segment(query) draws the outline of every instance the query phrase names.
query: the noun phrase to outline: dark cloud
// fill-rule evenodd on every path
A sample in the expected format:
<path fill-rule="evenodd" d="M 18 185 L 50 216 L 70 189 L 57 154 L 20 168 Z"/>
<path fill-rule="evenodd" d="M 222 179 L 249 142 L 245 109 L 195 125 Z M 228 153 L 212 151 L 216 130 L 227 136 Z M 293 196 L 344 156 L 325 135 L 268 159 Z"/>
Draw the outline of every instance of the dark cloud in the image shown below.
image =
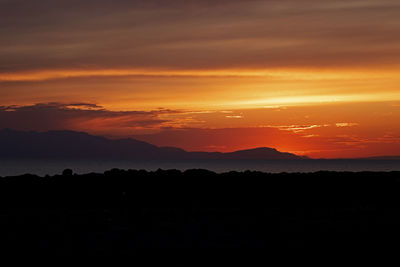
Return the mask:
<path fill-rule="evenodd" d="M 40 103 L 35 105 L 23 106 L 0 106 L 0 128 L 8 128 L 20 130 L 35 130 L 39 131 L 54 130 L 65 130 L 63 129 L 85 131 L 95 133 L 102 133 L 106 134 L 109 132 L 116 134 L 122 132 L 126 135 L 138 128 L 146 128 L 161 127 L 162 124 L 168 122 L 168 120 L 160 119 L 158 115 L 179 112 L 166 109 L 162 109 L 151 111 L 111 111 L 95 104 L 87 103 L 70 103 L 66 104 L 60 103 Z"/>

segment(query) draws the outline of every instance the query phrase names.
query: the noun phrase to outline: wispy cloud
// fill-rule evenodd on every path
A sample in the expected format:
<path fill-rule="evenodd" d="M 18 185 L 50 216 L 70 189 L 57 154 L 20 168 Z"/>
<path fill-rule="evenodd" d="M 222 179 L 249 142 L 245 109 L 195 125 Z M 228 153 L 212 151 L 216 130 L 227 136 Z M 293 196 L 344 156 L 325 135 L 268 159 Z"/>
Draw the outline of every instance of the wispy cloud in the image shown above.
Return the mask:
<path fill-rule="evenodd" d="M 342 122 L 341 123 L 337 123 L 335 124 L 337 128 L 338 127 L 348 127 L 357 126 L 360 124 L 356 123 Z"/>
<path fill-rule="evenodd" d="M 320 125 L 315 124 L 311 125 L 282 125 L 278 126 L 274 125 L 266 125 L 262 127 L 265 127 L 274 128 L 285 131 L 291 131 L 295 133 L 298 133 L 317 128 L 326 127 L 330 126 L 330 124 L 322 124 Z"/>
<path fill-rule="evenodd" d="M 301 136 L 304 138 L 308 138 L 317 137 L 321 135 L 309 134 L 311 135 L 307 135 Z"/>

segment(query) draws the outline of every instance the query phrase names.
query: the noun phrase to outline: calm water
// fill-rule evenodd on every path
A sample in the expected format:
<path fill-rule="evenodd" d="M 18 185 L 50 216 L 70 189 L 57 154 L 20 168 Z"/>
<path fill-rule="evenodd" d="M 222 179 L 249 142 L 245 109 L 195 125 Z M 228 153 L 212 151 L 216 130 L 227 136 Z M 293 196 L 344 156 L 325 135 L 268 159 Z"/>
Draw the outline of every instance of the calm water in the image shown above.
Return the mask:
<path fill-rule="evenodd" d="M 175 169 L 184 170 L 196 168 L 206 169 L 219 172 L 253 170 L 276 173 L 281 172 L 313 172 L 322 170 L 337 171 L 400 171 L 400 161 L 392 160 L 268 160 L 206 160 L 200 161 L 196 160 L 184 161 L 93 161 L 86 160 L 82 161 L 74 160 L 68 161 L 50 160 L 0 160 L 0 176 L 18 175 L 28 173 L 40 175 L 42 176 L 47 174 L 51 175 L 60 173 L 67 168 L 71 168 L 74 172 L 79 174 L 93 172 L 103 172 L 112 168 L 129 169 L 144 169 L 150 171 L 160 169 Z"/>

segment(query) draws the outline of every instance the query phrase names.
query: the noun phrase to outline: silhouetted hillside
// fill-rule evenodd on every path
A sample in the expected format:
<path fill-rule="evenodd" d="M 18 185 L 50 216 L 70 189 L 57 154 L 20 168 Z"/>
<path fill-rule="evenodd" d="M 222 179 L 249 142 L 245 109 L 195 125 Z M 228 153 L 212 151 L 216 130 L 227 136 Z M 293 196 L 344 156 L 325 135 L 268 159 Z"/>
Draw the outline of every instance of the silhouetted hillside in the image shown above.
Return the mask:
<path fill-rule="evenodd" d="M 257 172 L 233 172 L 218 174 L 205 170 L 190 170 L 183 172 L 175 170 L 150 172 L 133 170 L 126 171 L 114 169 L 101 174 L 74 175 L 71 170 L 64 171 L 63 175 L 41 177 L 30 175 L 15 177 L 0 178 L 0 216 L 2 245 L 8 249 L 64 253 L 78 252 L 104 254 L 110 252 L 129 255 L 138 248 L 190 248 L 195 249 L 220 248 L 264 249 L 263 252 L 284 251 L 288 248 L 306 249 L 310 251 L 364 251 L 395 248 L 391 243 L 398 240 L 400 231 L 400 173 L 349 173 L 321 172 L 305 174 L 272 174 Z"/>
<path fill-rule="evenodd" d="M 262 148 L 257 148 L 253 149 L 236 151 L 231 153 L 225 153 L 225 158 L 234 159 L 249 159 L 247 158 L 256 159 L 292 159 L 307 158 L 305 157 L 300 157 L 296 155 L 290 153 L 280 152 L 273 148 L 261 147 Z"/>
<path fill-rule="evenodd" d="M 40 133 L 36 132 L 26 132 L 10 130 L 0 130 L 0 158 L 83 158 L 94 159 L 98 158 L 107 159 L 300 159 L 305 158 L 288 153 L 283 153 L 271 148 L 261 148 L 232 152 L 233 153 L 205 152 L 188 152 L 178 148 L 172 147 L 158 147 L 151 144 L 133 139 L 123 139 L 113 140 L 102 137 L 93 136 L 86 133 L 70 131 L 52 131 Z"/>

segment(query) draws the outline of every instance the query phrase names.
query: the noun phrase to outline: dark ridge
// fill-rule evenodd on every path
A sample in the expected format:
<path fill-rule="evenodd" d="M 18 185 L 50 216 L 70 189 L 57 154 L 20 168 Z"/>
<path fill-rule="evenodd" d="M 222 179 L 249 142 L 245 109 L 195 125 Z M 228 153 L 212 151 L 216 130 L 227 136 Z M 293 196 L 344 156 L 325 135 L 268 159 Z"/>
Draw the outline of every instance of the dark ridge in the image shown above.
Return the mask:
<path fill-rule="evenodd" d="M 60 175 L 41 177 L 33 175 L 0 178 L 0 200 L 1 244 L 9 250 L 20 251 L 25 250 L 55 254 L 81 253 L 102 255 L 112 253 L 129 255 L 138 249 L 149 248 L 170 249 L 175 248 L 206 252 L 204 249 L 235 248 L 252 251 L 284 252 L 290 249 L 316 252 L 329 251 L 337 253 L 344 250 L 360 252 L 395 249 L 391 242 L 397 241 L 400 235 L 400 172 L 326 172 L 287 174 L 273 174 L 258 172 L 231 172 L 220 174 L 205 170 L 190 170 L 183 172 L 176 170 L 160 170 L 153 172 L 141 170 L 125 170 L 113 169 L 102 174 L 96 173 L 77 175 L 67 169 Z"/>
<path fill-rule="evenodd" d="M 0 131 L 0 158 L 10 158 L 14 159 L 27 158 L 33 158 L 84 159 L 169 159 L 256 159 L 304 159 L 305 157 L 297 156 L 293 154 L 280 152 L 271 148 L 259 148 L 228 153 L 212 152 L 188 152 L 182 149 L 173 147 L 160 147 L 141 141 L 129 138 L 123 139 L 113 140 L 102 137 L 94 136 L 82 132 L 66 131 L 30 132 L 17 131 L 6 129 Z"/>
<path fill-rule="evenodd" d="M 376 157 L 370 157 L 362 158 L 360 159 L 369 160 L 400 160 L 400 156 L 374 156 Z"/>

